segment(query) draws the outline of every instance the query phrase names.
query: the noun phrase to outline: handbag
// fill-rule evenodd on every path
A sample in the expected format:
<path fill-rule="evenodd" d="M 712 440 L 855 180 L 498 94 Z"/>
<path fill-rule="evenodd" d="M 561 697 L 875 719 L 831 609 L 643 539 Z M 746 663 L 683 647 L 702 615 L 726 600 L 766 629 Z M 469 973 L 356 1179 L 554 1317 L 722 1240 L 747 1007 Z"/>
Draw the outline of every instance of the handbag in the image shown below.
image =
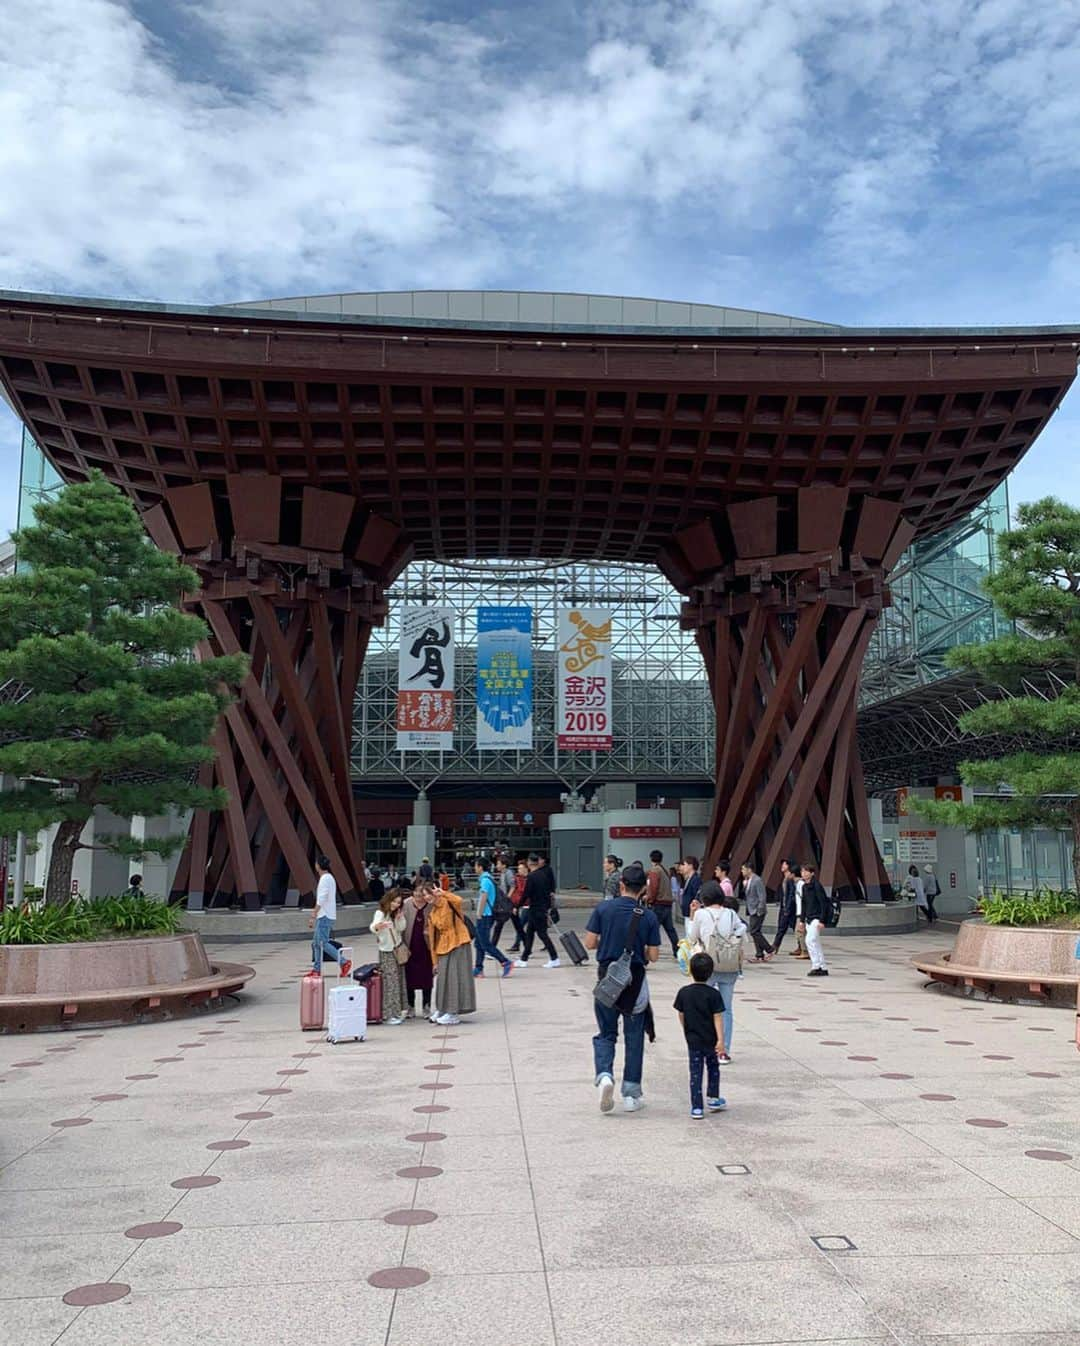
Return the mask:
<path fill-rule="evenodd" d="M 409 962 L 411 955 L 411 951 L 404 942 L 400 942 L 394 946 L 393 952 L 396 961 L 399 965 L 403 966 Z"/>
<path fill-rule="evenodd" d="M 596 1000 L 608 1008 L 614 1008 L 623 993 L 630 984 L 632 977 L 631 959 L 636 939 L 637 930 L 643 910 L 640 906 L 634 910 L 628 930 L 626 946 L 619 958 L 610 963 L 606 973 L 595 984 L 593 993 Z"/>

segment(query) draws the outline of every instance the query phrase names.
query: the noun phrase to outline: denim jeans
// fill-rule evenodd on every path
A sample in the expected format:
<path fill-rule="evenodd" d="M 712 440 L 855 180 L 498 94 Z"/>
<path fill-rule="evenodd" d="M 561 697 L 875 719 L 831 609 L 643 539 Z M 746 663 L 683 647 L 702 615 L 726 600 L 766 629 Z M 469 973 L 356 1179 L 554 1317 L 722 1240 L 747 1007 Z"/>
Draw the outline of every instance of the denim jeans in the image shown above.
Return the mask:
<path fill-rule="evenodd" d="M 328 944 L 332 931 L 332 921 L 327 917 L 317 917 L 315 924 L 312 942 L 312 951 L 313 969 L 321 974 L 324 948 L 331 959 L 340 965 L 342 961 L 341 951 Z"/>
<path fill-rule="evenodd" d="M 736 972 L 725 973 L 715 973 L 709 979 L 709 985 L 720 991 L 724 1001 L 724 1009 L 722 1018 L 724 1037 L 724 1043 L 720 1045 L 720 1050 L 730 1054 L 733 1029 L 733 995 L 736 982 L 740 974 Z"/>
<path fill-rule="evenodd" d="M 711 1099 L 719 1098 L 719 1064 L 715 1050 L 707 1053 L 699 1048 L 688 1047 L 691 1109 L 703 1110 L 704 1105 L 702 1093 L 702 1077 L 704 1072 L 707 1078 L 707 1097 Z"/>
<path fill-rule="evenodd" d="M 474 944 L 476 953 L 475 968 L 477 973 L 482 972 L 485 956 L 495 958 L 500 964 L 504 965 L 510 960 L 492 943 L 491 932 L 495 917 L 489 915 L 478 918 L 476 924 L 476 933 Z"/>
<path fill-rule="evenodd" d="M 620 1018 L 623 1024 L 624 1044 L 624 1062 L 621 1092 L 624 1097 L 641 1097 L 646 1014 L 623 1014 L 616 1008 L 605 1006 L 594 1000 L 595 1015 L 599 1031 L 593 1038 L 595 1072 L 597 1079 L 604 1074 L 613 1076 Z"/>

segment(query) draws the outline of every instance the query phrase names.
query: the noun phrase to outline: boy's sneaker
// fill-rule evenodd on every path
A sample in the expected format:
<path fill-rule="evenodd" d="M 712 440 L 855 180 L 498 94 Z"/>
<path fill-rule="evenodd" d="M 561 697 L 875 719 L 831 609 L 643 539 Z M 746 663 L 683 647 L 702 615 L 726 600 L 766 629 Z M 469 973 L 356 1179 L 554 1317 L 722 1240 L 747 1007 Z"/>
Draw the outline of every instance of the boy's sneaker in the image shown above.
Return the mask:
<path fill-rule="evenodd" d="M 644 1105 L 644 1099 L 640 1097 L 624 1096 L 623 1101 L 624 1111 L 628 1113 L 636 1112 L 642 1109 Z"/>
<path fill-rule="evenodd" d="M 557 968 L 561 967 L 561 961 L 558 957 L 548 960 L 544 965 L 545 968 Z"/>
<path fill-rule="evenodd" d="M 691 1119 L 701 1119 L 704 1117 L 704 1113 L 703 1109 L 697 1108 L 692 1108 L 690 1112 Z"/>
<path fill-rule="evenodd" d="M 726 1100 L 720 1097 L 707 1099 L 709 1111 L 716 1112 L 721 1111 L 726 1109 Z"/>
<path fill-rule="evenodd" d="M 352 960 L 347 959 L 342 963 L 340 965 L 340 977 L 344 978 L 348 977 L 352 969 Z"/>
<path fill-rule="evenodd" d="M 600 1110 L 604 1113 L 612 1112 L 614 1105 L 614 1081 L 612 1075 L 604 1074 L 598 1078 L 597 1086 L 600 1090 Z"/>
<path fill-rule="evenodd" d="M 502 967 L 502 977 L 505 978 L 511 975 L 514 969 L 515 964 L 507 960 Z"/>

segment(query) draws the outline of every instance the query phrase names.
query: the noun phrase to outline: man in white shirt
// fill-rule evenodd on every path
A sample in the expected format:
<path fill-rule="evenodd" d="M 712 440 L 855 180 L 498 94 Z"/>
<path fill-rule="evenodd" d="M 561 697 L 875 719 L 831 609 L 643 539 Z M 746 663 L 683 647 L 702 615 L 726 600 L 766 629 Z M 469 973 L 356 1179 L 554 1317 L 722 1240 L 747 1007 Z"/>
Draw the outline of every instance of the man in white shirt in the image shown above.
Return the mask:
<path fill-rule="evenodd" d="M 339 964 L 341 977 L 347 977 L 352 968 L 351 960 L 343 958 L 341 950 L 330 943 L 333 923 L 336 919 L 337 885 L 330 871 L 328 858 L 320 853 L 316 860 L 316 873 L 318 877 L 314 911 L 308 925 L 314 932 L 312 944 L 313 976 L 321 976 L 324 948 L 334 962 Z"/>

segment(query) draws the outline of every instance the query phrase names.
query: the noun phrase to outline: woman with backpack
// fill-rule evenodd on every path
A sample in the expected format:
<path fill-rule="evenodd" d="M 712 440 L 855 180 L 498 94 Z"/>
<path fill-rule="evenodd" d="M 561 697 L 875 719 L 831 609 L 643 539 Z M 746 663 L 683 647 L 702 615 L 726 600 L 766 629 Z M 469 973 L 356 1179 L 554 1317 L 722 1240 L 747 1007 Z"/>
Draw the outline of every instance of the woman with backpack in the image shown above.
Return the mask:
<path fill-rule="evenodd" d="M 721 1064 L 730 1064 L 730 1052 L 733 1029 L 733 995 L 736 981 L 741 974 L 742 942 L 748 928 L 739 916 L 735 896 L 726 894 L 717 881 L 706 881 L 700 888 L 697 900 L 692 904 L 686 935 L 695 951 L 709 953 L 716 969 L 707 983 L 720 991 L 724 1001 L 723 1024 L 723 1042 L 717 1056 Z"/>

